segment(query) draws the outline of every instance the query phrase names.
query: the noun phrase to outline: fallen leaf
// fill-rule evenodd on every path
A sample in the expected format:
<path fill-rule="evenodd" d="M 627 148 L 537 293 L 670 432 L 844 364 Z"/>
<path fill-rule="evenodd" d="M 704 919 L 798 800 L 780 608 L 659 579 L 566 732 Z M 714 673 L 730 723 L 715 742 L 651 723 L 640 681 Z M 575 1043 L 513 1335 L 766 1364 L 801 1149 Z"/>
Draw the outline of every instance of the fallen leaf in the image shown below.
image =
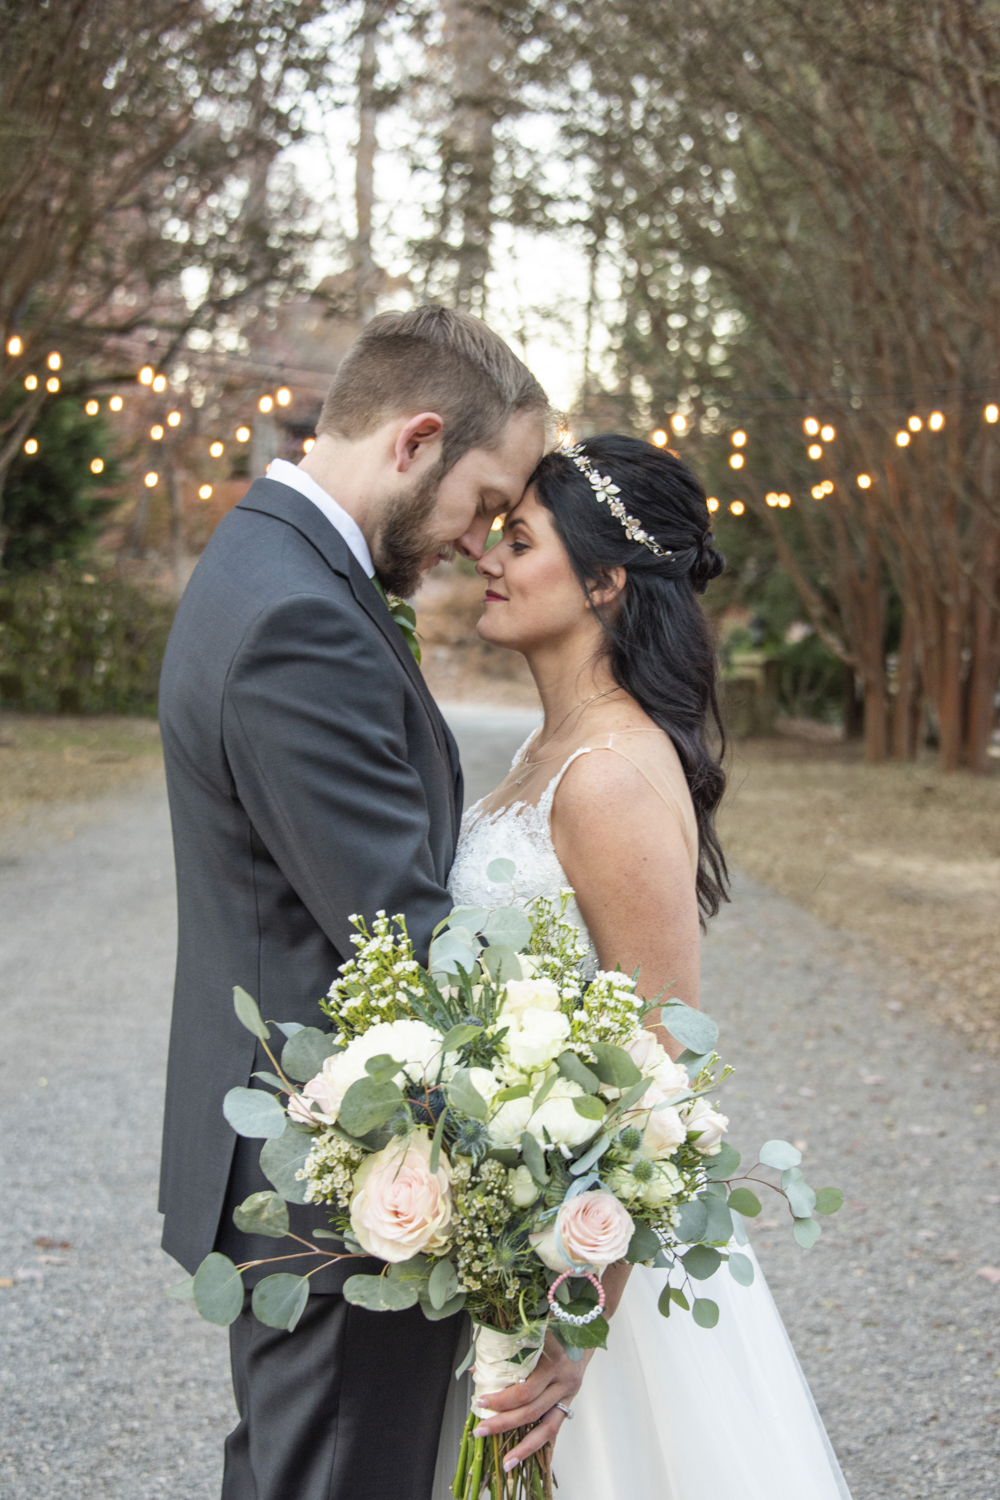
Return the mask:
<path fill-rule="evenodd" d="M 1000 1268 L 989 1266 L 979 1268 L 977 1274 L 993 1285 L 1000 1285 Z"/>
<path fill-rule="evenodd" d="M 69 1251 L 72 1247 L 70 1242 L 63 1240 L 57 1240 L 44 1236 L 40 1236 L 34 1240 L 34 1246 L 39 1249 L 44 1250 L 54 1250 Z"/>

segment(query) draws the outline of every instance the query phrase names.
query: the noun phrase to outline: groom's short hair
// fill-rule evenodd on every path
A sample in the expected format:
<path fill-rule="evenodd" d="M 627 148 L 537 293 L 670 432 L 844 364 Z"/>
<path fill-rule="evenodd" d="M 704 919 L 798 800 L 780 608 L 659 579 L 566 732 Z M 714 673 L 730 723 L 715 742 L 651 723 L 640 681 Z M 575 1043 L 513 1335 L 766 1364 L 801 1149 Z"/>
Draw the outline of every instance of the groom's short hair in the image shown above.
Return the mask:
<path fill-rule="evenodd" d="M 498 335 L 477 317 L 433 304 L 402 312 L 387 312 L 372 318 L 341 362 L 326 398 L 316 428 L 318 433 L 355 439 L 365 436 L 393 417 L 426 410 L 438 412 L 444 420 L 442 447 L 444 469 L 450 469 L 470 448 L 488 448 L 499 441 L 509 418 L 522 411 L 537 411 L 547 417 L 550 405 L 539 382 Z"/>

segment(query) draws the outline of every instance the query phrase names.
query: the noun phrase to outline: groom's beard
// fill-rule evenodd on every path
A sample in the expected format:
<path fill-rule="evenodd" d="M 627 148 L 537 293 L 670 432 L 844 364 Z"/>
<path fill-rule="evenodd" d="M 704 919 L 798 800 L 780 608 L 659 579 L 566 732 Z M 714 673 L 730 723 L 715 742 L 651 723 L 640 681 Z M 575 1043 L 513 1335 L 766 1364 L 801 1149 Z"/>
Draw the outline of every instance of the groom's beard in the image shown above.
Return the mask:
<path fill-rule="evenodd" d="M 415 592 L 420 580 L 422 566 L 429 556 L 446 553 L 451 549 L 433 538 L 427 523 L 436 503 L 443 471 L 438 468 L 407 494 L 395 496 L 387 502 L 372 554 L 377 574 L 386 592 L 406 598 Z"/>

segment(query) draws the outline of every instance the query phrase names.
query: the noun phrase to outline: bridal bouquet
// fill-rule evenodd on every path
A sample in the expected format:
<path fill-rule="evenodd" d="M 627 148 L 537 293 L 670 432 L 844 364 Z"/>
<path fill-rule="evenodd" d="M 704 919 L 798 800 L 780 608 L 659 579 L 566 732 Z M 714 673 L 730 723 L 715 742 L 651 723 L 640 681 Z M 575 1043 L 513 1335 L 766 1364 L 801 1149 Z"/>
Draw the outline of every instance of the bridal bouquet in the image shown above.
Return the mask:
<path fill-rule="evenodd" d="M 636 978 L 617 970 L 583 978 L 581 933 L 566 914 L 572 891 L 495 910 L 456 908 L 434 936 L 427 970 L 416 962 L 403 918 L 354 919 L 356 951 L 322 1003 L 332 1031 L 272 1022 L 285 1037 L 279 1060 L 270 1048 L 271 1030 L 246 992 L 235 990 L 237 1016 L 263 1043 L 276 1071 L 255 1074 L 264 1088 L 233 1088 L 222 1105 L 232 1127 L 242 1135 L 266 1138 L 260 1164 L 274 1190 L 253 1194 L 234 1213 L 238 1228 L 280 1239 L 289 1235 L 288 1202 L 327 1204 L 331 1227 L 312 1234 L 340 1242 L 336 1250 L 297 1240 L 316 1267 L 352 1256 L 384 1262 L 379 1274 L 352 1274 L 343 1286 L 346 1300 L 381 1313 L 419 1306 L 431 1321 L 467 1310 L 473 1325 L 474 1396 L 452 1489 L 458 1500 L 534 1500 L 552 1494 L 548 1449 L 505 1475 L 502 1462 L 524 1433 L 476 1439 L 479 1401 L 531 1373 L 551 1332 L 573 1360 L 607 1342 L 602 1275 L 611 1263 L 625 1261 L 674 1270 L 658 1302 L 664 1317 L 679 1308 L 709 1329 L 719 1320 L 718 1306 L 695 1290 L 723 1266 L 743 1286 L 754 1278 L 741 1219 L 760 1213 L 760 1199 L 735 1175 L 741 1158 L 723 1138 L 729 1123 L 711 1101 L 727 1073 L 715 1051 L 717 1028 L 707 1016 L 673 999 L 662 1004 L 661 1023 L 685 1049 L 675 1062 L 642 1021 L 651 1004 L 635 993 Z M 759 1153 L 759 1165 L 781 1172 L 780 1184 L 754 1176 L 786 1197 L 796 1240 L 809 1248 L 821 1232 L 815 1215 L 834 1212 L 843 1200 L 836 1188 L 815 1193 L 804 1181 L 795 1147 L 772 1140 Z M 242 1268 L 215 1252 L 173 1294 L 190 1297 L 210 1322 L 232 1323 L 243 1305 Z M 252 1311 L 267 1325 L 293 1330 L 309 1296 L 309 1268 L 303 1276 L 279 1270 L 253 1288 Z M 495 859 L 486 873 L 493 883 L 515 882 L 513 862 Z"/>

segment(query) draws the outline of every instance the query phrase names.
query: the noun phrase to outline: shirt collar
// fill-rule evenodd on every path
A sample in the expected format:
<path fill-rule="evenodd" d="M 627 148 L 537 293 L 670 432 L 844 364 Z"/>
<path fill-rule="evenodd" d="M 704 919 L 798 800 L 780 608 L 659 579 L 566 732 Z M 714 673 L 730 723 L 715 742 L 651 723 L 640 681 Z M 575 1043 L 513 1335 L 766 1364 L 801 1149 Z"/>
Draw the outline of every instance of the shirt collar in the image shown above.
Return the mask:
<path fill-rule="evenodd" d="M 315 505 L 339 533 L 368 577 L 373 578 L 375 571 L 368 544 L 357 522 L 312 477 L 299 467 L 282 458 L 274 458 L 268 466 L 267 477 L 301 493 Z"/>

